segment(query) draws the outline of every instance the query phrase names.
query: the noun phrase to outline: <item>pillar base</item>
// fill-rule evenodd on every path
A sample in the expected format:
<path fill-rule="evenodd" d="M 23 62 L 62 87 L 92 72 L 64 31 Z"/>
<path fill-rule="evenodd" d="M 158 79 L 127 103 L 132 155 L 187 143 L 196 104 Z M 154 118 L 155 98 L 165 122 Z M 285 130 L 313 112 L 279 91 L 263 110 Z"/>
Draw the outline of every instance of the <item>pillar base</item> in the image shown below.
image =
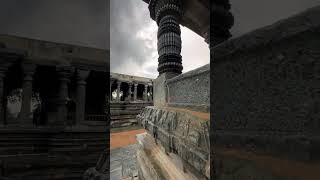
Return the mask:
<path fill-rule="evenodd" d="M 176 73 L 166 72 L 168 73 L 163 73 L 158 76 L 154 81 L 154 85 L 153 91 L 154 89 L 154 94 L 153 101 L 155 106 L 166 106 L 167 104 L 167 91 L 166 82 L 167 80 L 172 78 L 180 74 Z"/>

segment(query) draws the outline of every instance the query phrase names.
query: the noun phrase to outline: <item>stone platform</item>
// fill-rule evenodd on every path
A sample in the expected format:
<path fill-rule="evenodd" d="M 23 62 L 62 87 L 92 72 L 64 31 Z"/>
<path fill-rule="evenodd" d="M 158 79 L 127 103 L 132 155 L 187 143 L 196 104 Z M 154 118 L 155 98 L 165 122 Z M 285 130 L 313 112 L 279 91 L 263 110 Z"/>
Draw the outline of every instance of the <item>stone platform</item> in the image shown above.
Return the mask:
<path fill-rule="evenodd" d="M 137 139 L 139 146 L 137 154 L 138 161 L 139 177 L 141 179 L 147 179 L 151 177 L 157 179 L 209 179 L 210 175 L 209 154 L 209 125 L 209 113 L 198 112 L 185 109 L 162 107 L 146 107 L 137 117 L 140 124 L 147 130 L 147 134 L 138 135 Z"/>
<path fill-rule="evenodd" d="M 0 179 L 50 179 L 55 180 L 66 179 L 68 180 L 81 178 L 86 169 L 95 165 L 98 158 L 107 145 L 108 139 L 106 132 L 105 127 L 79 127 L 59 129 L 47 128 L 20 128 L 10 128 L 0 129 Z"/>

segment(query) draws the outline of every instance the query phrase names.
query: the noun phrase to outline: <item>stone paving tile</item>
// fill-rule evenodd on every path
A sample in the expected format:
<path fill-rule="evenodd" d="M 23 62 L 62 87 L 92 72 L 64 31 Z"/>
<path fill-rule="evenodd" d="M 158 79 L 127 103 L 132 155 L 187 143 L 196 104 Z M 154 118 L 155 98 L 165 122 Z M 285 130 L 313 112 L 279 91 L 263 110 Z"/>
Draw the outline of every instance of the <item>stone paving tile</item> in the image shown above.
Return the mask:
<path fill-rule="evenodd" d="M 118 180 L 131 179 L 138 176 L 138 173 L 136 163 L 136 151 L 137 145 L 135 144 L 124 147 L 111 150 L 110 159 L 110 174 L 111 180 Z"/>

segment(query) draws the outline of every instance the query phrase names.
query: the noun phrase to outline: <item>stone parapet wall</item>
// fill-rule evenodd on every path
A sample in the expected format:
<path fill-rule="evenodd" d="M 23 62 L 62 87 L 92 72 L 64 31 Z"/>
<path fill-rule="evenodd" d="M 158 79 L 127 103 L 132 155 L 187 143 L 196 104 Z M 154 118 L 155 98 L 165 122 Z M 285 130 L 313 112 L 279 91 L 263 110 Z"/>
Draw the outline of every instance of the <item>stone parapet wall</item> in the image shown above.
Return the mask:
<path fill-rule="evenodd" d="M 181 159 L 184 164 L 184 167 L 189 167 L 192 172 L 199 175 L 199 176 L 208 177 L 207 171 L 209 167 L 209 161 L 208 163 L 209 155 L 209 118 L 204 118 L 191 113 L 187 111 L 183 111 L 175 108 L 166 108 L 150 107 L 146 107 L 137 117 L 138 121 L 148 132 L 155 140 L 155 141 L 160 143 L 164 150 L 167 154 L 172 153 L 177 155 Z"/>
<path fill-rule="evenodd" d="M 168 106 L 177 107 L 187 108 L 198 111 L 210 112 L 210 64 L 209 64 L 196 69 L 167 80 L 166 84 L 168 89 Z"/>
<path fill-rule="evenodd" d="M 319 110 L 320 98 L 319 94 L 320 82 L 320 47 L 320 7 L 316 7 L 285 20 L 280 21 L 272 25 L 252 32 L 242 36 L 225 42 L 213 48 L 214 56 L 211 71 L 212 117 L 211 136 L 211 157 L 220 157 L 211 166 L 219 167 L 219 162 L 225 162 L 229 158 L 229 165 L 223 165 L 225 170 L 242 160 L 229 156 L 220 156 L 215 147 L 220 147 L 248 152 L 258 155 L 265 154 L 277 159 L 288 159 L 309 162 L 319 162 L 320 158 L 319 149 L 320 149 L 319 122 L 320 117 Z M 253 173 L 251 177 L 260 177 L 256 179 L 274 179 L 270 176 L 271 169 L 264 169 L 269 176 Z M 225 172 L 218 168 L 215 171 L 216 179 L 225 179 Z M 290 179 L 286 173 L 281 179 Z M 251 168 L 243 164 L 243 168 Z M 233 174 L 237 174 L 236 170 Z"/>

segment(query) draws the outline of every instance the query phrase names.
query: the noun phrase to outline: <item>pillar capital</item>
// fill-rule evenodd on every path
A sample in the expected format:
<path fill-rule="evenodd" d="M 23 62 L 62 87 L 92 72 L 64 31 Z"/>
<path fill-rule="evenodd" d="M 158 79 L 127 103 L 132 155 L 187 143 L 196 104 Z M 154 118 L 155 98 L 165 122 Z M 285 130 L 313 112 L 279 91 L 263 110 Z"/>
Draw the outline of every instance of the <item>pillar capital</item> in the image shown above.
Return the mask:
<path fill-rule="evenodd" d="M 150 0 L 149 5 L 149 9 L 151 18 L 156 21 L 159 26 L 160 21 L 164 16 L 171 15 L 177 18 L 179 20 L 182 14 L 182 1 L 180 0 Z"/>
<path fill-rule="evenodd" d="M 233 26 L 234 22 L 234 18 L 231 12 L 230 11 L 231 6 L 229 2 L 229 0 L 224 0 L 222 1 L 215 1 L 211 3 L 210 16 L 210 38 L 209 36 L 210 44 L 210 48 L 230 38 L 231 36 L 229 29 Z"/>
<path fill-rule="evenodd" d="M 37 66 L 35 64 L 27 63 L 23 63 L 25 64 L 21 64 L 21 69 L 22 67 L 24 77 L 23 80 L 26 81 L 32 81 L 33 79 L 33 75 L 35 71 Z"/>
<path fill-rule="evenodd" d="M 77 69 L 76 73 L 77 77 L 77 84 L 80 85 L 86 85 L 86 81 L 90 73 L 90 70 L 87 70 Z"/>

